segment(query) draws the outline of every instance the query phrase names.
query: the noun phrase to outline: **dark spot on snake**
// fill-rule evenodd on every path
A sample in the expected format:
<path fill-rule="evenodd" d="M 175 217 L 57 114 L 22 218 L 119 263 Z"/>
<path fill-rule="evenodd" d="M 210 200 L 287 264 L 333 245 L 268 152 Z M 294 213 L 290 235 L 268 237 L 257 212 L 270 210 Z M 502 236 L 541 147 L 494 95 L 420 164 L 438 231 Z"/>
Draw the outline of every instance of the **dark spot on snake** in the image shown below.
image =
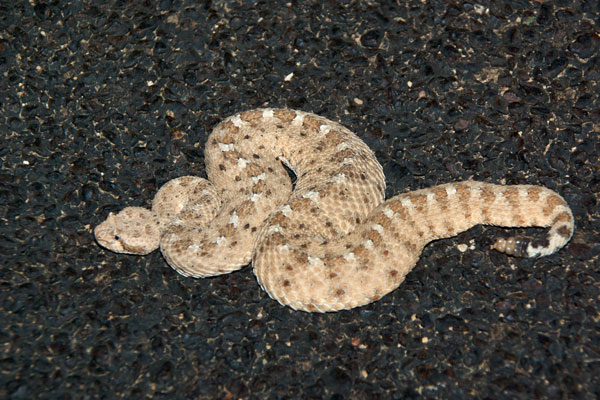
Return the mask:
<path fill-rule="evenodd" d="M 560 228 L 559 228 L 557 232 L 559 235 L 565 238 L 569 238 L 572 234 L 572 230 L 565 226 L 564 226 Z"/>

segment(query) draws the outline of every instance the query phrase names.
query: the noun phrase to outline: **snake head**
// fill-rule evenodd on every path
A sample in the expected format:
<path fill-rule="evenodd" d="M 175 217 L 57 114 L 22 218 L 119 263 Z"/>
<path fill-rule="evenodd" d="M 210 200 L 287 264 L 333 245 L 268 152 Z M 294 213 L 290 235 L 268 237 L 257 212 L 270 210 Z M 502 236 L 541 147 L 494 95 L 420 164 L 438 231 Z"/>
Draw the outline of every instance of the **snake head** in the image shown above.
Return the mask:
<path fill-rule="evenodd" d="M 103 247 L 114 252 L 120 253 L 140 255 L 145 255 L 153 251 L 159 247 L 160 239 L 160 224 L 158 218 L 154 212 L 140 207 L 127 207 L 117 214 L 110 213 L 106 220 L 95 228 L 94 233 L 97 242 Z"/>

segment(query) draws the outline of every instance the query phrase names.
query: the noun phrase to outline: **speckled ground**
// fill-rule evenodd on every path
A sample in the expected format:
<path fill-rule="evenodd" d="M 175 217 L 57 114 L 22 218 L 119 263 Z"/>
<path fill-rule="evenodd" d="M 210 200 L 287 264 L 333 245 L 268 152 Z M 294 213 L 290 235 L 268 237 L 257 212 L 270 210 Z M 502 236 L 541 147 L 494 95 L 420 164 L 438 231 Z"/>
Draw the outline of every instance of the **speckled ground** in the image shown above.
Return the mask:
<path fill-rule="evenodd" d="M 181 398 L 330 399 L 425 398 L 597 398 L 600 394 L 600 159 L 600 4 L 595 1 L 509 1 L 470 3 L 444 1 L 352 2 L 176 1 L 145 2 L 17 1 L 0 3 L 0 399 Z M 557 255 L 533 261 L 511 258 L 486 250 L 501 229 L 478 227 L 454 239 L 430 244 L 402 287 L 378 302 L 359 309 L 326 315 L 295 312 L 276 303 L 260 290 L 250 269 L 209 280 L 185 279 L 168 267 L 158 252 L 146 257 L 117 255 L 98 248 L 90 229 L 124 204 L 148 206 L 157 188 L 171 178 L 191 174 L 204 175 L 203 145 L 210 128 L 229 114 L 261 106 L 286 106 L 314 112 L 341 122 L 359 134 L 376 152 L 388 178 L 388 194 L 469 178 L 498 183 L 545 185 L 562 194 L 573 208 L 577 230 L 571 243 Z"/>

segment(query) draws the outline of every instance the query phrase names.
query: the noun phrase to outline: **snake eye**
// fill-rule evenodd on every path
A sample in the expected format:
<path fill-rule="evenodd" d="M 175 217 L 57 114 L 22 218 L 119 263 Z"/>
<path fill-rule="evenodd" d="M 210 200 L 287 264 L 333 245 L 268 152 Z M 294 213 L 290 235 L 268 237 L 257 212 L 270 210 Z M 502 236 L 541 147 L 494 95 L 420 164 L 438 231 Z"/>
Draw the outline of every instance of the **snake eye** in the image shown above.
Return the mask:
<path fill-rule="evenodd" d="M 119 235 L 114 235 L 114 239 L 116 240 L 120 240 L 120 239 Z"/>

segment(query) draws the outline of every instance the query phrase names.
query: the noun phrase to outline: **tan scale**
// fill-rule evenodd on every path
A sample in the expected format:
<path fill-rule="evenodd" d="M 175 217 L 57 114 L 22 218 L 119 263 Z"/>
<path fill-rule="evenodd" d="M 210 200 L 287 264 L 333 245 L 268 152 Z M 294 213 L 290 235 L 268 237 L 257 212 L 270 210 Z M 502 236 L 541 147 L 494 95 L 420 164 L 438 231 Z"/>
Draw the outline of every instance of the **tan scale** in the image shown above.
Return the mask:
<path fill-rule="evenodd" d="M 491 248 L 514 256 L 535 257 L 551 254 L 566 244 L 573 234 L 574 222 L 571 210 L 560 195 L 544 187 L 527 185 L 509 186 L 471 181 L 452 183 L 398 195 L 384 202 L 385 178 L 381 167 L 371 150 L 353 133 L 339 124 L 314 114 L 286 109 L 257 109 L 233 115 L 219 124 L 208 138 L 205 154 L 208 179 L 184 177 L 167 182 L 156 194 L 151 210 L 131 206 L 116 214 L 112 214 L 94 230 L 99 245 L 116 252 L 145 255 L 159 247 L 167 262 L 183 276 L 208 277 L 235 271 L 251 262 L 258 282 L 271 297 L 294 309 L 315 312 L 335 311 L 364 305 L 379 299 L 399 286 L 416 263 L 423 248 L 431 241 L 456 235 L 478 224 L 518 227 L 538 226 L 550 228 L 542 238 L 515 237 L 496 241 Z M 283 164 L 294 171 L 297 177 L 294 190 Z"/>

